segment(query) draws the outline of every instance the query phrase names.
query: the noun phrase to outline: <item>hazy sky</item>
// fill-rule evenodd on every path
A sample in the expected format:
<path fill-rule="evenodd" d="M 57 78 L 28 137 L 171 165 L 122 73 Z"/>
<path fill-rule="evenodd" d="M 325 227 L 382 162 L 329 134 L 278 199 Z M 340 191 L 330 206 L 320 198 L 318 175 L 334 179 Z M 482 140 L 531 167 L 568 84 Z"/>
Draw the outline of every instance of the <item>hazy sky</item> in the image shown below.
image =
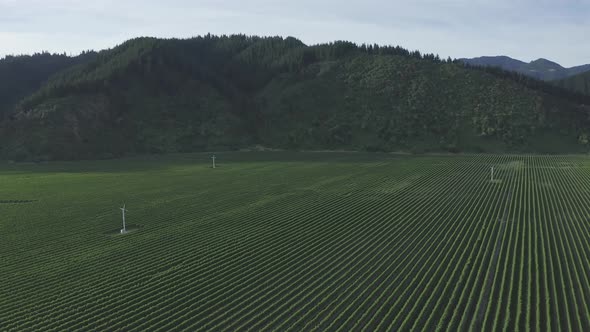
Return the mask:
<path fill-rule="evenodd" d="M 208 33 L 219 34 L 243 33 L 248 34 L 294 36 L 309 44 L 339 40 L 396 45 L 456 58 L 486 55 L 506 55 L 528 61 L 544 57 L 568 66 L 590 63 L 590 0 L 550 0 L 369 0 L 357 1 L 335 0 L 303 0 L 291 1 L 269 0 L 163 0 L 0 0 L 0 55 L 28 53 L 44 50 L 77 54 L 82 50 L 110 48 L 132 37 L 145 36 L 170 37 L 189 37 Z"/>

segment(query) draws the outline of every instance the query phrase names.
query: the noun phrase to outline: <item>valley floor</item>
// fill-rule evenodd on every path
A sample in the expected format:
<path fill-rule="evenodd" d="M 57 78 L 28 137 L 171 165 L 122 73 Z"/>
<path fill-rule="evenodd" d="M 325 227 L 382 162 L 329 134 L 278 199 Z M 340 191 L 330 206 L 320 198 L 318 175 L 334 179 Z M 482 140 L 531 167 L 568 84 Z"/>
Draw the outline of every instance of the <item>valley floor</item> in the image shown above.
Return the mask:
<path fill-rule="evenodd" d="M 0 165 L 0 331 L 51 330 L 55 331 L 234 330 L 320 331 L 381 330 L 590 330 L 590 158 L 585 156 L 479 155 L 438 156 L 350 153 L 241 152 L 217 154 L 218 168 L 211 169 L 209 154 L 159 156 L 107 161 Z M 122 204 L 128 209 L 126 220 L 133 232 L 120 236 Z"/>

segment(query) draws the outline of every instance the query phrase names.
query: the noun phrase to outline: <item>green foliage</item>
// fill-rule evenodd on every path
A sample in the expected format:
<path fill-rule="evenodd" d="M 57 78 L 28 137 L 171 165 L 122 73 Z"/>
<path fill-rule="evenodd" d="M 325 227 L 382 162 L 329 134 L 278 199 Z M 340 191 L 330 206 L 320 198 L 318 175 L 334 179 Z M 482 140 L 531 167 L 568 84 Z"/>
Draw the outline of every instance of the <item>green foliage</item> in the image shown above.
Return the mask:
<path fill-rule="evenodd" d="M 588 135 L 590 97 L 500 69 L 467 66 L 457 61 L 441 60 L 437 55 L 405 50 L 399 46 L 359 45 L 343 41 L 307 47 L 296 38 L 207 35 L 186 40 L 139 38 L 94 55 L 91 61 L 70 67 L 54 76 L 35 92 L 20 100 L 8 119 L 0 123 L 1 156 L 10 159 L 32 158 L 69 159 L 108 157 L 131 153 L 159 153 L 216 149 L 234 149 L 255 144 L 277 148 L 300 149 L 329 149 L 424 152 L 433 151 L 525 151 L 548 152 L 538 141 L 542 135 L 568 133 L 558 142 L 565 152 L 580 151 L 580 135 Z"/>
<path fill-rule="evenodd" d="M 437 331 L 588 331 L 590 327 L 590 304 L 589 281 L 590 259 L 587 205 L 590 163 L 587 156 L 486 155 L 435 156 L 369 153 L 239 153 L 217 153 L 218 168 L 212 170 L 210 154 L 179 154 L 96 161 L 0 164 L 0 249 L 2 253 L 0 293 L 0 327 L 2 331 L 244 331 Z M 127 226 L 136 231 L 120 236 L 122 204 L 127 208 Z M 490 178 L 490 166 L 495 166 L 494 179 Z"/>
<path fill-rule="evenodd" d="M 584 94 L 590 96 L 590 71 L 585 73 L 554 82 L 557 86 L 573 91 Z"/>
<path fill-rule="evenodd" d="M 77 57 L 69 57 L 64 54 L 50 54 L 45 52 L 36 54 L 29 56 L 25 55 L 21 56 L 8 56 L 0 60 L 0 120 L 15 107 L 16 104 L 22 99 L 33 93 L 42 86 L 43 83 L 54 74 L 66 68 L 79 64 L 91 61 L 96 54 L 92 52 L 86 52 Z"/>

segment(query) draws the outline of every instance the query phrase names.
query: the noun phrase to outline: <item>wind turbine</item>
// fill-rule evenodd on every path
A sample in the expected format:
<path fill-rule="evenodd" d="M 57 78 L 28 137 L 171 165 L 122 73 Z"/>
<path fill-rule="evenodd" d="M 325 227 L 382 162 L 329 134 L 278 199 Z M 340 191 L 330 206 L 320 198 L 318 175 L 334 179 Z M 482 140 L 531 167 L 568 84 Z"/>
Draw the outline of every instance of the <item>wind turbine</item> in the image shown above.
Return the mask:
<path fill-rule="evenodd" d="M 211 157 L 212 161 L 212 168 L 214 169 L 216 168 L 215 159 L 216 161 L 216 156 L 214 155 Z"/>
<path fill-rule="evenodd" d="M 122 228 L 120 232 L 122 234 L 126 234 L 127 232 L 126 228 L 125 213 L 129 211 L 127 210 L 126 209 L 126 205 L 124 204 L 125 205 L 121 208 L 120 209 L 122 212 L 123 230 Z"/>

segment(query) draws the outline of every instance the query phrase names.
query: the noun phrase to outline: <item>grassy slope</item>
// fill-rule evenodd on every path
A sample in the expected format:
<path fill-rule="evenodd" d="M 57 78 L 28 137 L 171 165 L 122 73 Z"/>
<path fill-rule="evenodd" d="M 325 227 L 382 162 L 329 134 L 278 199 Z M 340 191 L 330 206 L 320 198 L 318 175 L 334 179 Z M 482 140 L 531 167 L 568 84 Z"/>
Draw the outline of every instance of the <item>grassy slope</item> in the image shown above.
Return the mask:
<path fill-rule="evenodd" d="M 219 169 L 209 169 L 209 155 L 201 154 L 105 161 L 1 165 L 0 200 L 36 200 L 28 204 L 0 204 L 0 249 L 3 258 L 0 267 L 0 330 L 12 331 L 47 329 L 66 330 L 170 330 L 175 328 L 229 330 L 241 327 L 306 330 L 310 328 L 356 330 L 365 325 L 371 330 L 424 329 L 499 329 L 584 330 L 590 327 L 587 315 L 575 314 L 590 311 L 587 285 L 588 257 L 584 197 L 589 183 L 586 157 L 484 156 L 399 156 L 383 154 L 301 153 L 235 153 L 218 155 Z M 112 235 L 121 227 L 119 205 L 127 203 L 129 224 L 143 226 L 141 230 L 124 237 Z M 496 182 L 488 182 L 490 164 L 496 166 Z"/>

